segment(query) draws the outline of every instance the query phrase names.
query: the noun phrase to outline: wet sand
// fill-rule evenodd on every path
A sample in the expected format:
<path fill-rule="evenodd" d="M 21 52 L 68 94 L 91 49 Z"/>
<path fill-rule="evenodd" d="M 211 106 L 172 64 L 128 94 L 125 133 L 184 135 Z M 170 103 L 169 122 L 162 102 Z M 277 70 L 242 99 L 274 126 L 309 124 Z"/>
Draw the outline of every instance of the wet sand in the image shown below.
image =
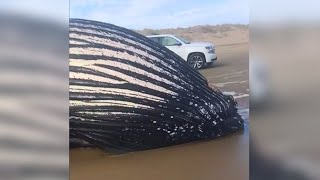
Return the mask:
<path fill-rule="evenodd" d="M 245 131 L 241 131 L 216 139 L 196 142 L 158 149 L 110 156 L 112 155 L 97 149 L 88 148 L 72 149 L 70 152 L 70 179 L 73 180 L 103 180 L 107 179 L 114 180 L 126 180 L 124 179 L 139 180 L 159 180 L 170 179 L 177 180 L 205 180 L 218 179 L 229 180 L 242 179 L 244 180 L 249 178 L 249 144 L 248 119 L 246 119 Z M 249 97 L 244 94 L 249 94 L 248 69 L 249 60 L 248 55 L 248 44 L 233 45 L 217 47 L 218 61 L 212 66 L 199 71 L 208 79 L 210 85 L 214 85 L 224 92 L 232 92 L 236 98 L 242 110 L 246 113 L 249 106 Z"/>
<path fill-rule="evenodd" d="M 206 77 L 208 81 L 210 86 L 214 86 L 224 92 L 233 95 L 237 101 L 240 107 L 245 108 L 249 108 L 249 50 L 248 52 L 249 47 L 248 44 L 234 44 L 236 45 L 231 45 L 217 46 L 216 48 L 218 59 L 212 66 L 204 69 L 200 70 L 200 73 Z"/>
<path fill-rule="evenodd" d="M 78 180 L 87 179 L 93 179 L 97 180 L 108 179 L 118 180 L 133 179 L 141 180 L 142 179 L 151 179 L 155 180 L 172 179 L 176 180 L 183 179 L 241 179 L 248 179 L 248 161 L 248 135 L 244 135 L 242 131 L 225 137 L 209 141 L 198 142 L 180 145 L 172 147 L 158 149 L 132 153 L 115 156 L 109 156 L 100 150 L 94 149 L 76 149 L 71 151 L 70 158 L 70 179 Z"/>

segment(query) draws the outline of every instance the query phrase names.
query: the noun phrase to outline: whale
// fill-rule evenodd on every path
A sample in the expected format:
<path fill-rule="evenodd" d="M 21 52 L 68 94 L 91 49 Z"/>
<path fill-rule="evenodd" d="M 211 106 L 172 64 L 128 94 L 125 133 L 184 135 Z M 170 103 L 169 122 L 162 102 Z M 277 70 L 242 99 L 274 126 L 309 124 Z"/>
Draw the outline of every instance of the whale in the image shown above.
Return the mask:
<path fill-rule="evenodd" d="M 209 86 L 208 81 L 198 71 L 194 69 L 183 59 L 165 47 L 140 34 L 128 29 L 107 23 L 82 19 L 70 19 L 69 34 L 69 132 L 70 146 L 75 147 L 89 146 L 103 149 L 112 152 L 128 152 L 152 149 L 170 146 L 197 141 L 217 138 L 243 129 L 244 121 L 238 113 L 237 103 L 232 96 L 223 94 L 220 90 L 213 86 Z"/>

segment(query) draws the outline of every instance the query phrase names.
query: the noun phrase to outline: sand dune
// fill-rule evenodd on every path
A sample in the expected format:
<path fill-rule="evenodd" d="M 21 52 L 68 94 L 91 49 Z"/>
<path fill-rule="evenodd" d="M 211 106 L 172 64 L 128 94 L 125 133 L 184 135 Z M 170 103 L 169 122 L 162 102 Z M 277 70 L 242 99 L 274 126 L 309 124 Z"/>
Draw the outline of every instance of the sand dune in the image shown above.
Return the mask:
<path fill-rule="evenodd" d="M 217 26 L 209 25 L 200 25 L 187 28 L 181 28 L 159 29 L 151 29 L 137 30 L 136 32 L 144 35 L 161 34 L 172 34 L 180 36 L 191 41 L 203 42 L 204 41 L 213 43 L 218 46 L 220 45 L 237 44 L 248 43 L 249 39 L 249 34 L 248 25 L 241 25 L 225 24 L 223 25 L 215 25 Z"/>

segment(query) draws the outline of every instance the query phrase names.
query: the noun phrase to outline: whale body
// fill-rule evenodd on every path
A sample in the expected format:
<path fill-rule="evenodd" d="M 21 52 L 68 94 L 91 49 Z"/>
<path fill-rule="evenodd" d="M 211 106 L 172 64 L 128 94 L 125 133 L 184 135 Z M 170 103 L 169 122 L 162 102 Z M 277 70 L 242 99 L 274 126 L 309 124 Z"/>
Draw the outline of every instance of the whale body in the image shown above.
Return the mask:
<path fill-rule="evenodd" d="M 107 23 L 81 19 L 70 19 L 70 44 L 70 71 L 69 75 L 70 81 L 70 142 L 74 144 L 95 146 L 111 151 L 125 152 L 163 147 L 200 140 L 216 138 L 243 128 L 243 120 L 237 112 L 237 102 L 230 96 L 225 95 L 217 89 L 209 87 L 207 80 L 197 71 L 191 67 L 180 57 L 166 48 L 144 36 L 130 30 Z"/>

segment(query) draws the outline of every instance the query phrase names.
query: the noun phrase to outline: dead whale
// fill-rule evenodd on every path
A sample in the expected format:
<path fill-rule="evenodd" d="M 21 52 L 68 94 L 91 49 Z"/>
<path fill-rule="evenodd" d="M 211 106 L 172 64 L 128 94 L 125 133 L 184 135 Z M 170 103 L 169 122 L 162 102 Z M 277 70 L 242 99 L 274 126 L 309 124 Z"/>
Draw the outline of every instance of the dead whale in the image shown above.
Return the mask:
<path fill-rule="evenodd" d="M 237 112 L 237 102 L 230 96 L 223 95 L 219 90 L 210 88 L 206 79 L 198 72 L 191 67 L 181 58 L 166 48 L 147 38 L 133 31 L 107 23 L 80 19 L 70 19 L 70 54 L 70 71 L 69 75 L 70 81 L 70 142 L 81 146 L 88 145 L 99 147 L 111 151 L 124 152 L 157 148 L 206 139 L 216 138 L 243 128 L 243 120 Z"/>

